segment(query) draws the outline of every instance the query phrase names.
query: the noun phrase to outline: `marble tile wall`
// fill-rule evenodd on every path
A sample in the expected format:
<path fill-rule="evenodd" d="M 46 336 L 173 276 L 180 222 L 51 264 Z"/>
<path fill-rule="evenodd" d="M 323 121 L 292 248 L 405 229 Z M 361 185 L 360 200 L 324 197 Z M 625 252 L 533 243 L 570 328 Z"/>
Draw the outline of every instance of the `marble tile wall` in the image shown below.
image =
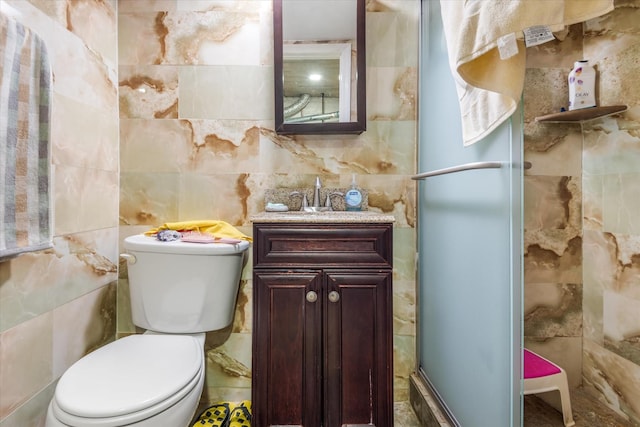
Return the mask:
<path fill-rule="evenodd" d="M 318 175 L 325 187 L 349 187 L 352 172 L 358 174 L 358 184 L 369 191 L 369 209 L 395 215 L 394 243 L 394 293 L 395 401 L 408 401 L 409 376 L 414 369 L 415 327 L 414 315 L 415 299 L 415 188 L 409 176 L 415 172 L 419 2 L 403 0 L 368 0 L 367 5 L 367 132 L 356 136 L 279 136 L 273 130 L 273 76 L 272 9 L 271 0 L 199 0 L 139 0 L 118 2 L 120 117 L 120 238 L 166 222 L 194 219 L 222 219 L 251 235 L 250 216 L 263 210 L 265 189 L 281 187 L 312 187 Z M 207 382 L 203 401 L 250 399 L 251 388 L 251 348 L 252 296 L 251 267 L 243 272 L 242 287 L 233 327 L 207 336 Z M 118 301 L 118 335 L 137 332 L 130 320 L 125 269 L 120 270 Z"/>
<path fill-rule="evenodd" d="M 116 328 L 116 293 L 118 250 L 119 156 L 118 129 L 116 1 L 84 2 L 61 0 L 0 0 L 0 12 L 15 19 L 41 36 L 47 45 L 53 71 L 51 147 L 54 224 L 54 247 L 49 250 L 22 255 L 0 264 L 0 427 L 41 426 L 57 380 L 71 364 L 88 352 L 114 339 Z"/>
<path fill-rule="evenodd" d="M 637 83 L 640 53 L 640 1 L 636 0 L 616 1 L 616 10 L 600 20 L 588 22 L 585 28 L 585 54 L 597 61 L 600 78 L 600 99 L 603 104 L 626 104 L 630 110 L 621 116 L 585 126 L 583 160 L 584 228 L 584 351 L 583 375 L 585 387 L 597 394 L 600 400 L 629 419 L 636 425 L 640 425 L 640 206 L 640 87 Z"/>
<path fill-rule="evenodd" d="M 524 99 L 525 109 L 525 158 L 534 164 L 525 176 L 525 345 L 556 361 L 568 371 L 570 386 L 582 385 L 602 402 L 629 420 L 630 425 L 640 425 L 640 294 L 640 172 L 640 87 L 637 83 L 640 52 L 640 0 L 617 0 L 615 10 L 603 17 L 573 26 L 557 41 L 529 49 Z M 536 116 L 558 111 L 568 103 L 566 77 L 574 61 L 588 58 L 598 72 L 597 91 L 599 105 L 629 105 L 629 110 L 623 114 L 579 124 L 541 124 L 534 121 Z"/>
<path fill-rule="evenodd" d="M 396 215 L 394 291 L 395 401 L 407 401 L 408 375 L 413 371 L 415 339 L 414 306 L 415 191 L 408 177 L 414 172 L 416 144 L 416 104 L 419 3 L 405 0 L 371 0 L 367 1 L 368 130 L 360 136 L 277 136 L 273 131 L 271 2 L 267 0 L 228 1 L 200 0 L 133 0 L 90 2 L 63 0 L 0 0 L 0 9 L 41 34 L 50 49 L 54 74 L 52 149 L 54 172 L 55 244 L 53 250 L 21 256 L 0 265 L 0 427 L 40 425 L 57 377 L 78 357 L 118 335 L 136 332 L 129 319 L 125 269 L 120 272 L 115 320 L 118 243 L 125 236 L 167 221 L 201 218 L 223 218 L 250 234 L 249 215 L 261 210 L 265 188 L 312 185 L 317 174 L 330 186 L 348 186 L 353 172 L 368 191 L 371 209 Z M 640 1 L 618 0 L 614 13 L 571 28 L 562 40 L 529 49 L 525 99 L 525 158 L 535 164 L 525 177 L 525 344 L 565 366 L 573 386 L 582 383 L 609 406 L 637 423 L 640 416 L 638 324 L 640 243 L 638 208 L 638 133 L 640 88 L 632 79 L 637 73 Z M 208 381 L 205 399 L 242 399 L 250 395 L 251 272 L 246 268 L 233 328 L 208 337 Z M 546 125 L 535 123 L 535 116 L 558 110 L 568 100 L 564 78 L 574 60 L 586 57 L 596 62 L 600 104 L 627 104 L 631 109 L 622 115 L 586 124 Z"/>

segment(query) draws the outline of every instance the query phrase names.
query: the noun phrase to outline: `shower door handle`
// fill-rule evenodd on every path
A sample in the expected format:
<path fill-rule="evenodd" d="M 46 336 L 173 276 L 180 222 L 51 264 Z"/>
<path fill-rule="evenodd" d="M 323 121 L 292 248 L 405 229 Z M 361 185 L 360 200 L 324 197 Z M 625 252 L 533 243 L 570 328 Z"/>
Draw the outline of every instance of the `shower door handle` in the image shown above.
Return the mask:
<path fill-rule="evenodd" d="M 474 162 L 452 167 L 440 169 L 415 175 L 410 178 L 413 180 L 422 180 L 431 177 L 447 174 L 479 169 L 497 169 L 501 168 L 505 165 L 509 164 L 508 162 L 496 161 L 486 161 L 484 162 Z M 523 169 L 530 169 L 532 166 L 531 162 L 524 161 L 522 165 Z"/>

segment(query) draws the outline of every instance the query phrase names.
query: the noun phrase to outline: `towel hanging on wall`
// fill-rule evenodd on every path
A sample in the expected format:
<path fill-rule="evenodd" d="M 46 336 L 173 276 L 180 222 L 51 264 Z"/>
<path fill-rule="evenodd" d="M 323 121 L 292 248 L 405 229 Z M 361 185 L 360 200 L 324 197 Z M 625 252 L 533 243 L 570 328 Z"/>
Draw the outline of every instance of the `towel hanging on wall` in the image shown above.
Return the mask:
<path fill-rule="evenodd" d="M 569 25 L 595 18 L 611 11 L 614 7 L 613 0 L 554 0 L 542 1 L 520 0 L 441 0 L 440 5 L 450 64 L 457 88 L 462 119 L 463 144 L 467 146 L 481 140 L 513 114 L 522 95 L 525 71 L 525 53 L 523 40 L 517 40 L 517 53 L 504 59 L 500 58 L 498 45 L 503 38 L 513 34 L 520 39 L 524 30 L 536 26 L 548 26 L 551 31 L 558 31 Z"/>
<path fill-rule="evenodd" d="M 1 14 L 0 15 L 0 259 L 26 252 L 45 249 L 52 246 L 52 231 L 50 201 L 50 157 L 49 153 L 51 72 L 46 47 L 42 39 L 21 24 Z"/>

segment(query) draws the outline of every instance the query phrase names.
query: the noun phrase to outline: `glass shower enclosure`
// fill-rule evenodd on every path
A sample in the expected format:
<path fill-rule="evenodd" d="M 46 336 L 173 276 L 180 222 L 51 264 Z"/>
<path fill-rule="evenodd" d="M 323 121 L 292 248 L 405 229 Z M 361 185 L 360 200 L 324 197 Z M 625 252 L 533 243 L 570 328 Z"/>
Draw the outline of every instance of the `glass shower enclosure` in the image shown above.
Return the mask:
<path fill-rule="evenodd" d="M 467 427 L 498 426 L 503 427 L 521 425 L 522 257 L 522 119 L 520 111 L 485 139 L 463 148 L 457 93 L 449 65 L 438 0 L 423 0 L 420 85 L 419 174 L 414 177 L 418 182 L 418 339 L 417 371 L 456 424 Z"/>

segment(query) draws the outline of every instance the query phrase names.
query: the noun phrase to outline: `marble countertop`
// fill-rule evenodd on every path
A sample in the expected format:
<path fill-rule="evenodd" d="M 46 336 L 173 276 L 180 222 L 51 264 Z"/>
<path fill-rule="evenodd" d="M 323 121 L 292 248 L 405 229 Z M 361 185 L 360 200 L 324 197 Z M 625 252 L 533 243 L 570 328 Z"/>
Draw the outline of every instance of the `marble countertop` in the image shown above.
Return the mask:
<path fill-rule="evenodd" d="M 298 223 L 302 222 L 311 223 L 394 223 L 396 218 L 392 215 L 369 211 L 339 211 L 311 212 L 289 211 L 287 212 L 262 212 L 251 216 L 250 220 L 255 223 Z"/>

